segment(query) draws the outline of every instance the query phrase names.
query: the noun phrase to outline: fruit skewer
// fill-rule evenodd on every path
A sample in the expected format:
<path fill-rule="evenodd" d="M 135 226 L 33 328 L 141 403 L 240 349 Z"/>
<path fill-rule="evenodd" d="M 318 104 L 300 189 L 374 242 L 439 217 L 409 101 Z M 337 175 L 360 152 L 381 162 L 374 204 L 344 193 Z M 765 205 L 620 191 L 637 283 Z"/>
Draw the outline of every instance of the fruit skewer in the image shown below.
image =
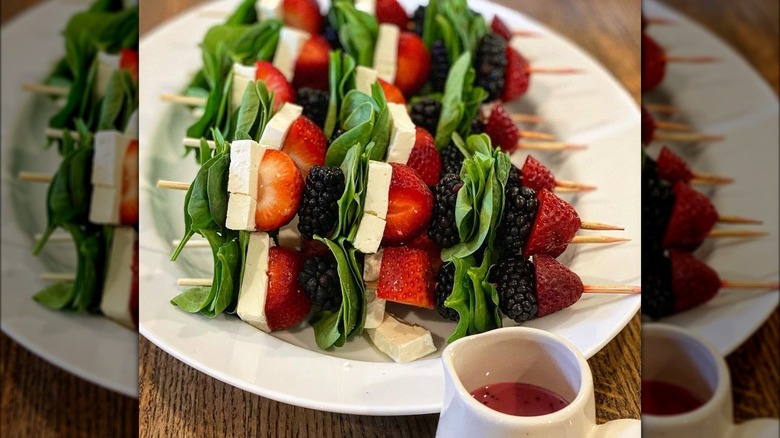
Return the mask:
<path fill-rule="evenodd" d="M 691 170 L 690 166 L 680 157 L 667 147 L 663 146 L 654 164 L 658 177 L 663 180 L 673 185 L 679 181 L 689 184 L 698 185 L 710 185 L 729 184 L 733 182 L 732 178 L 722 176 L 709 173 L 705 173 Z"/>
<path fill-rule="evenodd" d="M 666 122 L 657 122 L 643 105 L 641 109 L 642 119 L 642 144 L 648 144 L 654 141 L 689 142 L 697 143 L 702 142 L 710 142 L 723 140 L 724 136 L 687 132 L 658 132 L 657 129 L 670 129 L 676 131 L 684 131 L 690 128 L 685 125 Z"/>
<path fill-rule="evenodd" d="M 696 64 L 717 62 L 718 58 L 703 56 L 668 56 L 660 45 L 643 32 L 642 37 L 642 92 L 646 92 L 651 91 L 658 87 L 665 77 L 667 63 L 671 62 L 680 63 L 694 63 Z"/>

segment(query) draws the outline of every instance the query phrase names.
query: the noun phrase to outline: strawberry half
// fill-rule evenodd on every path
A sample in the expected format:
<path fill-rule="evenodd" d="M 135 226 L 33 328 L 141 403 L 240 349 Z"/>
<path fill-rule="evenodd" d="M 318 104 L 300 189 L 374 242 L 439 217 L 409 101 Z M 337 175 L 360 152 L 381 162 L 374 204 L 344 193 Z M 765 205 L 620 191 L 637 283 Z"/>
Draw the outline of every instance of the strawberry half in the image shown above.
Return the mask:
<path fill-rule="evenodd" d="M 268 327 L 273 331 L 286 329 L 297 324 L 307 316 L 312 306 L 310 301 L 297 279 L 298 273 L 303 269 L 303 259 L 295 249 L 275 246 L 269 249 L 268 272 L 268 286 L 266 294 L 265 311 Z"/>
<path fill-rule="evenodd" d="M 665 75 L 666 65 L 665 55 L 663 49 L 650 37 L 643 33 L 642 38 L 642 92 L 650 91 L 658 87 L 663 80 Z"/>
<path fill-rule="evenodd" d="M 430 238 L 425 231 L 411 241 L 406 244 L 407 247 L 424 250 L 428 256 L 430 265 L 433 272 L 438 272 L 442 264 L 441 255 L 441 248 L 436 245 Z"/>
<path fill-rule="evenodd" d="M 386 224 L 383 237 L 383 244 L 402 244 L 413 239 L 426 229 L 431 219 L 433 208 L 433 194 L 423 181 L 411 167 L 397 163 L 390 163 L 392 167 L 392 176 L 388 195 L 389 199 L 386 217 Z"/>
<path fill-rule="evenodd" d="M 289 222 L 296 215 L 304 185 L 304 180 L 294 161 L 285 152 L 270 149 L 265 151 L 259 169 L 257 207 L 255 217 L 256 227 L 262 231 L 269 231 L 277 229 Z"/>
<path fill-rule="evenodd" d="M 675 301 L 675 314 L 698 306 L 712 299 L 717 293 L 721 285 L 721 280 L 716 272 L 689 252 L 677 250 L 670 250 L 670 256 L 672 283 L 672 289 Z"/>
<path fill-rule="evenodd" d="M 512 37 L 512 33 L 508 27 L 498 16 L 494 16 L 494 17 L 491 23 L 491 27 L 492 31 L 506 41 L 510 41 Z"/>
<path fill-rule="evenodd" d="M 680 157 L 672 152 L 668 147 L 664 146 L 661 150 L 656 163 L 658 176 L 662 179 L 674 184 L 680 181 L 687 184 L 693 177 L 693 173 L 685 161 Z"/>
<path fill-rule="evenodd" d="M 435 284 L 433 271 L 430 265 L 427 253 L 421 249 L 406 247 L 384 247 L 376 293 L 377 297 L 385 300 L 431 309 L 435 307 L 434 293 Z"/>
<path fill-rule="evenodd" d="M 533 157 L 529 155 L 524 164 L 521 171 L 523 185 L 532 189 L 537 192 L 539 192 L 544 189 L 552 192 L 556 185 L 555 179 L 551 171 Z"/>
<path fill-rule="evenodd" d="M 401 104 L 406 105 L 406 100 L 401 90 L 394 85 L 380 78 L 379 77 L 378 81 L 384 92 L 387 102 Z"/>
<path fill-rule="evenodd" d="M 492 109 L 485 128 L 485 132 L 490 138 L 493 145 L 499 147 L 505 152 L 510 153 L 516 149 L 520 137 L 519 132 L 514 122 L 509 115 L 501 105 L 494 105 Z"/>
<path fill-rule="evenodd" d="M 269 62 L 265 61 L 257 61 L 256 66 L 255 79 L 264 82 L 269 91 L 274 92 L 274 106 L 277 110 L 283 103 L 295 101 L 295 91 L 292 86 L 281 72 Z"/>
<path fill-rule="evenodd" d="M 699 247 L 712 229 L 718 218 L 718 214 L 712 204 L 707 197 L 682 182 L 677 182 L 673 188 L 675 195 L 675 202 L 663 240 L 663 247 L 683 249 L 691 251 Z"/>
<path fill-rule="evenodd" d="M 584 291 L 584 287 L 580 277 L 549 255 L 535 255 L 533 258 L 536 280 L 535 279 L 537 302 L 538 306 L 537 317 L 541 317 L 559 311 L 572 305 L 580 299 Z"/>
<path fill-rule="evenodd" d="M 516 100 L 523 96 L 528 90 L 530 83 L 530 66 L 528 60 L 507 43 L 506 50 L 507 64 L 505 76 L 505 86 L 501 98 L 503 102 L 508 102 Z"/>
<path fill-rule="evenodd" d="M 416 127 L 416 140 L 408 160 L 407 165 L 413 169 L 420 177 L 427 186 L 432 187 L 436 185 L 439 179 L 441 172 L 441 159 L 432 136 L 428 131 L 420 127 Z"/>
<path fill-rule="evenodd" d="M 120 223 L 124 225 L 137 225 L 139 221 L 139 194 L 138 185 L 139 181 L 138 172 L 139 159 L 138 150 L 138 140 L 132 140 L 128 145 L 122 165 L 122 183 L 120 203 Z"/>
<path fill-rule="evenodd" d="M 296 62 L 293 81 L 293 89 L 299 89 L 305 87 L 327 91 L 329 90 L 328 75 L 330 46 L 327 40 L 323 37 L 319 35 L 314 35 L 305 43 Z"/>
<path fill-rule="evenodd" d="M 322 130 L 313 122 L 305 116 L 300 116 L 294 121 L 290 127 L 281 149 L 285 153 L 290 156 L 302 174 L 304 179 L 308 175 L 310 168 L 315 165 L 324 165 L 325 157 L 327 146 L 327 139 Z"/>
<path fill-rule="evenodd" d="M 376 0 L 376 18 L 379 23 L 388 23 L 396 25 L 401 29 L 406 29 L 409 21 L 409 17 L 404 9 L 397 0 Z"/>
<path fill-rule="evenodd" d="M 284 0 L 282 5 L 284 16 L 284 24 L 288 26 L 303 30 L 313 35 L 319 34 L 321 29 L 323 19 L 318 4 L 316 0 Z"/>
<path fill-rule="evenodd" d="M 653 140 L 655 132 L 656 126 L 654 119 L 644 106 L 642 104 L 641 109 L 641 142 L 644 144 L 649 144 Z"/>
<path fill-rule="evenodd" d="M 128 49 L 122 49 L 119 53 L 119 69 L 122 70 L 128 71 L 133 79 L 136 83 L 138 82 L 139 68 L 139 55 L 136 50 Z"/>
<path fill-rule="evenodd" d="M 540 254 L 556 257 L 564 251 L 580 227 L 581 221 L 576 211 L 571 205 L 548 190 L 543 189 L 537 193 L 539 206 L 527 244 L 523 249 L 523 255 L 527 257 Z"/>
<path fill-rule="evenodd" d="M 430 54 L 422 39 L 417 35 L 411 32 L 401 31 L 398 43 L 397 66 L 396 74 L 394 85 L 400 89 L 405 96 L 410 96 L 415 94 L 426 82 L 430 73 L 431 63 Z"/>

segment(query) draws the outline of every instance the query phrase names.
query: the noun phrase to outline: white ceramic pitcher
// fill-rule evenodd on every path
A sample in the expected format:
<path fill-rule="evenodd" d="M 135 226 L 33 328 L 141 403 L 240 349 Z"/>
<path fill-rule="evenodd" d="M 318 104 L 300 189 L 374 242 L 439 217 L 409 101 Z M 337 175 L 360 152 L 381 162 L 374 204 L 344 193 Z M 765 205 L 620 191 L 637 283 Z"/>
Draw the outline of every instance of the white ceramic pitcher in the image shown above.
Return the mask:
<path fill-rule="evenodd" d="M 513 327 L 494 330 L 483 334 L 466 337 L 451 344 L 444 350 L 442 357 L 445 374 L 445 393 L 436 436 L 440 438 L 514 438 L 519 437 L 538 438 L 624 438 L 640 436 L 640 420 L 616 420 L 603 425 L 596 425 L 594 392 L 591 371 L 585 359 L 571 343 L 546 331 L 522 327 Z M 505 414 L 485 406 L 473 398 L 470 393 L 479 388 L 499 382 L 517 382 L 537 385 L 554 392 L 571 402 L 567 407 L 547 415 L 522 417 Z"/>

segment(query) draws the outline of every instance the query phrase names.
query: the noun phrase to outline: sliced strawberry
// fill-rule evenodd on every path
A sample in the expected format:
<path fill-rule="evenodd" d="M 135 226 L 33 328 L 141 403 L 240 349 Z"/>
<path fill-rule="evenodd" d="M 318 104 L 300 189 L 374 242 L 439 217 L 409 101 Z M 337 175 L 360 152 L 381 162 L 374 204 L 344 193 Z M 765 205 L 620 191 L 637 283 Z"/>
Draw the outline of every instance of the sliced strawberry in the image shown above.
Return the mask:
<path fill-rule="evenodd" d="M 501 99 L 505 102 L 510 102 L 518 99 L 526 93 L 530 84 L 530 66 L 528 60 L 507 43 L 506 50 L 507 64 L 505 76 L 505 85 Z"/>
<path fill-rule="evenodd" d="M 138 280 L 139 276 L 138 257 L 138 241 L 136 237 L 134 244 L 133 260 L 131 270 L 132 268 L 131 283 L 131 292 L 128 305 L 132 320 L 135 327 L 138 328 L 139 310 L 139 289 Z"/>
<path fill-rule="evenodd" d="M 305 43 L 296 62 L 294 73 L 293 86 L 296 90 L 305 87 L 327 91 L 329 89 L 328 76 L 330 46 L 327 40 L 323 37 L 319 35 L 314 35 Z"/>
<path fill-rule="evenodd" d="M 310 168 L 315 165 L 324 165 L 326 149 L 327 149 L 327 139 L 322 130 L 313 122 L 304 116 L 299 116 L 292 124 L 285 139 L 281 150 L 290 156 L 302 174 L 304 178 L 308 175 Z"/>
<path fill-rule="evenodd" d="M 675 302 L 674 309 L 676 313 L 696 307 L 712 299 L 717 293 L 721 285 L 721 280 L 716 272 L 689 252 L 677 250 L 670 250 L 670 257 L 672 280 L 672 290 Z"/>
<path fill-rule="evenodd" d="M 552 192 L 556 185 L 555 179 L 551 171 L 533 157 L 529 155 L 526 160 L 522 168 L 522 185 L 530 188 L 539 193 L 543 188 L 544 189 Z"/>
<path fill-rule="evenodd" d="M 675 202 L 663 240 L 663 247 L 683 249 L 691 251 L 699 247 L 712 229 L 718 218 L 718 214 L 713 205 L 707 197 L 682 182 L 677 182 L 673 188 L 675 195 Z"/>
<path fill-rule="evenodd" d="M 417 35 L 411 32 L 402 31 L 399 38 L 397 60 L 397 70 L 394 85 L 400 89 L 403 93 L 407 97 L 415 94 L 427 81 L 431 66 L 431 61 L 430 54 L 422 39 Z"/>
<path fill-rule="evenodd" d="M 495 105 L 492 109 L 485 128 L 485 132 L 491 139 L 493 146 L 498 146 L 504 151 L 510 153 L 516 149 L 520 137 L 519 132 L 514 122 L 501 105 Z"/>
<path fill-rule="evenodd" d="M 687 163 L 680 157 L 672 152 L 668 147 L 664 146 L 661 150 L 657 160 L 657 171 L 660 178 L 674 184 L 680 181 L 687 184 L 693 177 L 693 173 Z"/>
<path fill-rule="evenodd" d="M 139 56 L 137 50 L 127 49 L 122 49 L 119 54 L 119 69 L 128 71 L 133 79 L 136 83 L 138 82 L 139 68 Z"/>
<path fill-rule="evenodd" d="M 536 292 L 538 308 L 537 317 L 541 317 L 559 311 L 572 305 L 580 299 L 584 291 L 584 287 L 580 277 L 549 255 L 535 255 L 533 259 L 536 279 Z"/>
<path fill-rule="evenodd" d="M 264 82 L 269 91 L 274 92 L 274 106 L 277 110 L 282 103 L 291 102 L 295 102 L 295 91 L 290 83 L 286 79 L 284 75 L 269 62 L 265 61 L 257 61 L 256 68 L 255 79 Z"/>
<path fill-rule="evenodd" d="M 664 79 L 666 67 L 666 63 L 664 50 L 650 37 L 643 33 L 642 36 L 642 92 L 650 91 L 656 88 Z"/>
<path fill-rule="evenodd" d="M 409 17 L 404 9 L 397 0 L 376 0 L 376 18 L 379 23 L 388 23 L 396 25 L 401 29 L 406 29 L 409 21 Z"/>
<path fill-rule="evenodd" d="M 287 329 L 302 321 L 308 314 L 312 305 L 303 288 L 297 281 L 298 273 L 303 269 L 303 258 L 295 249 L 275 246 L 269 249 L 268 270 L 268 286 L 266 296 L 265 311 L 268 327 L 273 331 Z"/>
<path fill-rule="evenodd" d="M 439 179 L 441 172 L 441 159 L 432 136 L 428 131 L 420 127 L 416 127 L 416 141 L 408 160 L 407 165 L 414 169 L 428 187 L 434 187 Z"/>
<path fill-rule="evenodd" d="M 138 186 L 139 182 L 138 171 L 139 160 L 138 149 L 138 140 L 132 140 L 128 145 L 122 165 L 122 188 L 120 202 L 120 223 L 124 225 L 137 225 L 139 221 L 139 193 Z"/>
<path fill-rule="evenodd" d="M 428 255 L 429 261 L 433 272 L 438 272 L 442 264 L 441 255 L 441 248 L 436 245 L 430 238 L 426 232 L 424 232 L 406 244 L 407 247 L 424 250 Z"/>
<path fill-rule="evenodd" d="M 433 208 L 433 194 L 423 181 L 411 167 L 397 163 L 390 163 L 393 168 L 390 186 L 388 195 L 389 199 L 386 217 L 386 225 L 383 237 L 383 243 L 391 245 L 396 244 L 402 244 L 413 239 L 426 229 L 431 219 Z"/>
<path fill-rule="evenodd" d="M 304 180 L 294 161 L 286 153 L 276 150 L 270 149 L 265 152 L 259 168 L 257 208 L 255 218 L 257 228 L 263 231 L 275 230 L 288 223 L 296 215 L 304 185 Z"/>
<path fill-rule="evenodd" d="M 656 126 L 654 119 L 647 109 L 642 104 L 641 109 L 641 142 L 646 145 L 652 141 L 654 137 Z"/>
<path fill-rule="evenodd" d="M 319 6 L 316 0 L 283 0 L 284 24 L 288 26 L 303 30 L 313 35 L 319 34 L 321 29 L 323 18 L 320 12 Z"/>
<path fill-rule="evenodd" d="M 424 250 L 406 247 L 384 247 L 376 294 L 378 298 L 425 308 L 433 309 L 435 305 L 434 297 L 435 291 L 434 272 L 431 268 L 427 254 Z"/>
<path fill-rule="evenodd" d="M 512 37 L 512 33 L 506 24 L 496 15 L 493 19 L 491 23 L 491 27 L 492 31 L 506 41 L 510 41 Z"/>
<path fill-rule="evenodd" d="M 406 105 L 406 100 L 402 92 L 396 86 L 385 81 L 380 78 L 378 80 L 383 90 L 385 97 L 388 102 Z"/>
<path fill-rule="evenodd" d="M 576 211 L 571 205 L 548 190 L 543 189 L 537 193 L 539 205 L 531 232 L 527 243 L 523 251 L 524 257 L 541 254 L 556 257 L 564 251 L 580 227 L 581 221 Z"/>

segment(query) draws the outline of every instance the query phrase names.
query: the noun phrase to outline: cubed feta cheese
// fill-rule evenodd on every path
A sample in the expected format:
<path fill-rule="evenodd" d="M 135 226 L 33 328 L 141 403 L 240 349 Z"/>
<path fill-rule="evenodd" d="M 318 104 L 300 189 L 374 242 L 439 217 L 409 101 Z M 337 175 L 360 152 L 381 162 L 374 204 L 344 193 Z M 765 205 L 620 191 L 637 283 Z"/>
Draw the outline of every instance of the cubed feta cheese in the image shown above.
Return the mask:
<path fill-rule="evenodd" d="M 119 54 L 109 54 L 102 52 L 98 52 L 98 58 L 97 77 L 95 85 L 96 89 L 96 93 L 98 97 L 103 97 L 113 73 L 117 71 L 119 66 Z"/>
<path fill-rule="evenodd" d="M 257 206 L 257 200 L 248 195 L 237 193 L 229 193 L 226 224 L 227 228 L 233 230 L 241 230 L 254 231 L 256 227 L 255 222 L 255 218 Z"/>
<path fill-rule="evenodd" d="M 386 300 L 376 297 L 376 289 L 372 288 L 367 288 L 365 292 L 366 302 L 366 318 L 364 328 L 369 329 L 376 329 L 382 324 L 385 312 Z"/>
<path fill-rule="evenodd" d="M 359 226 L 353 243 L 355 248 L 365 254 L 376 253 L 379 248 L 383 235 L 386 223 L 385 220 L 369 213 L 364 213 Z"/>
<path fill-rule="evenodd" d="M 93 185 L 117 188 L 121 187 L 123 162 L 126 151 L 131 139 L 117 131 L 98 131 L 94 137 L 94 146 L 93 165 L 91 179 Z"/>
<path fill-rule="evenodd" d="M 263 232 L 255 232 L 250 234 L 246 258 L 246 262 L 243 279 L 239 293 L 237 308 L 237 313 L 242 320 L 266 332 L 270 332 L 265 313 L 265 306 L 268 283 L 268 268 L 269 250 L 271 246 L 271 241 L 269 235 Z"/>
<path fill-rule="evenodd" d="M 363 280 L 366 282 L 373 282 L 378 281 L 380 275 L 383 250 L 379 250 L 379 251 L 373 254 L 367 254 L 364 259 L 364 265 Z"/>
<path fill-rule="evenodd" d="M 234 110 L 240 107 L 246 89 L 249 84 L 255 81 L 256 71 L 256 65 L 246 66 L 236 62 L 233 66 L 233 80 L 231 92 L 231 99 L 232 107 Z"/>
<path fill-rule="evenodd" d="M 283 19 L 284 17 L 282 0 L 258 0 L 255 4 L 256 14 L 259 21 L 273 19 Z"/>
<path fill-rule="evenodd" d="M 310 38 L 310 34 L 301 30 L 288 27 L 282 27 L 272 64 L 282 73 L 289 82 L 293 81 L 295 66 L 300 53 L 306 41 Z"/>
<path fill-rule="evenodd" d="M 403 164 L 407 163 L 416 140 L 416 128 L 408 114 L 404 105 L 392 103 L 388 103 L 388 107 L 393 125 L 391 132 L 390 144 L 388 148 L 387 158 L 387 162 L 394 162 Z"/>
<path fill-rule="evenodd" d="M 135 230 L 131 227 L 115 227 L 111 245 L 109 261 L 100 306 L 102 313 L 109 318 L 130 328 L 134 327 L 129 305 L 133 276 L 132 266 L 137 237 Z"/>
<path fill-rule="evenodd" d="M 368 170 L 367 191 L 365 201 L 364 212 L 372 214 L 382 219 L 386 219 L 389 199 L 389 191 L 392 175 L 392 167 L 388 163 L 370 160 Z"/>
<path fill-rule="evenodd" d="M 356 84 L 356 90 L 368 95 L 372 95 L 372 85 L 377 82 L 378 76 L 378 72 L 376 70 L 362 66 L 358 66 L 356 69 L 356 74 L 355 78 Z"/>
<path fill-rule="evenodd" d="M 257 200 L 258 178 L 258 171 L 260 163 L 264 154 L 264 149 L 256 142 L 252 140 L 239 140 L 231 143 L 230 152 L 230 161 L 228 183 L 228 192 L 244 194 Z"/>
<path fill-rule="evenodd" d="M 296 215 L 290 222 L 279 229 L 278 239 L 280 246 L 294 248 L 301 248 L 302 244 L 302 237 L 298 227 L 299 217 Z"/>
<path fill-rule="evenodd" d="M 354 4 L 356 9 L 360 11 L 364 12 L 372 16 L 376 16 L 376 0 L 355 0 Z"/>
<path fill-rule="evenodd" d="M 383 321 L 377 328 L 367 330 L 370 339 L 379 350 L 397 362 L 410 362 L 428 355 L 436 350 L 431 334 L 428 330 L 423 327 L 409 323 L 386 312 Z"/>
<path fill-rule="evenodd" d="M 120 220 L 120 202 L 121 198 L 120 189 L 112 187 L 93 185 L 90 203 L 89 222 L 96 224 L 119 224 Z"/>
<path fill-rule="evenodd" d="M 397 65 L 397 60 L 398 44 L 400 33 L 399 27 L 392 24 L 380 24 L 377 41 L 375 46 L 373 68 L 377 70 L 380 78 L 392 84 L 395 80 Z"/>
<path fill-rule="evenodd" d="M 269 121 L 264 130 L 259 142 L 265 148 L 280 150 L 282 146 L 291 125 L 296 119 L 302 115 L 303 107 L 290 103 L 285 103 L 273 117 Z"/>

